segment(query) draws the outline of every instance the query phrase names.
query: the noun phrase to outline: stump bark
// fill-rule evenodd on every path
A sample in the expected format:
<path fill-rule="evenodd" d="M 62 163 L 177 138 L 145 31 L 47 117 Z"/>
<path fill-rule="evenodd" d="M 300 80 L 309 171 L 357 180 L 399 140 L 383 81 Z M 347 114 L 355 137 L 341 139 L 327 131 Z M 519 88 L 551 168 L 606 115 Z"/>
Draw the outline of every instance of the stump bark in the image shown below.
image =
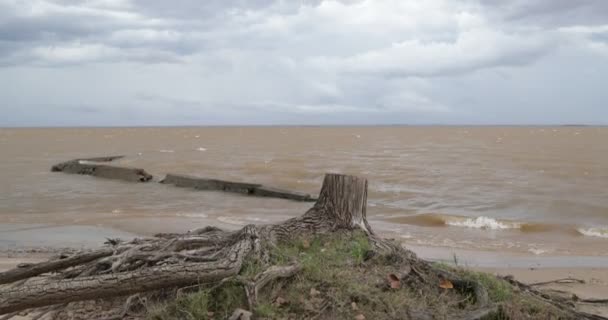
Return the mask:
<path fill-rule="evenodd" d="M 257 226 L 249 225 L 236 232 L 228 232 L 212 227 L 208 227 L 184 234 L 165 234 L 149 239 L 136 239 L 128 243 L 118 243 L 94 252 L 81 253 L 67 258 L 32 265 L 0 274 L 0 280 L 6 284 L 51 272 L 55 275 L 27 281 L 20 285 L 6 286 L 0 289 L 0 315 L 25 309 L 92 299 L 113 297 L 168 288 L 177 288 L 195 284 L 216 283 L 239 274 L 245 259 L 251 258 L 266 262 L 267 248 L 301 235 L 333 232 L 339 230 L 361 229 L 371 237 L 379 250 L 394 250 L 394 246 L 387 245 L 375 236 L 366 219 L 367 180 L 359 177 L 335 174 L 326 174 L 319 197 L 312 208 L 303 215 L 275 225 Z M 265 279 L 274 275 L 266 274 Z"/>

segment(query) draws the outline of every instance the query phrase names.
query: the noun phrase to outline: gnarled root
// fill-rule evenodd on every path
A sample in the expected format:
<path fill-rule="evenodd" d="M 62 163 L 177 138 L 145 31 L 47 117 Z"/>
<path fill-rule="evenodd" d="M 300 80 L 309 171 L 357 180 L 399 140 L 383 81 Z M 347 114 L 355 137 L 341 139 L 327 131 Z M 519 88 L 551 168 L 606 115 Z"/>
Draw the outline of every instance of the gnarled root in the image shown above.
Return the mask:
<path fill-rule="evenodd" d="M 254 277 L 254 279 L 250 281 L 245 280 L 241 280 L 244 285 L 248 301 L 248 306 L 252 309 L 256 306 L 259 293 L 261 289 L 262 289 L 272 281 L 281 278 L 287 278 L 291 277 L 300 271 L 303 268 L 298 264 L 287 266 L 273 266 L 267 269 Z"/>

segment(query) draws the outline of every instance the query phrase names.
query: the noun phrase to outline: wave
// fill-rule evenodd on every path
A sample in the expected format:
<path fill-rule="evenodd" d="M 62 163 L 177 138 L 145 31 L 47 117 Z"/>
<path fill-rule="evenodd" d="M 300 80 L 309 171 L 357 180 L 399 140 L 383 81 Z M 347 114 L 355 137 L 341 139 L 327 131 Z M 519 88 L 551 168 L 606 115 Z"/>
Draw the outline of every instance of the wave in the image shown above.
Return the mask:
<path fill-rule="evenodd" d="M 221 222 L 228 224 L 238 225 L 242 226 L 250 224 L 254 224 L 267 223 L 268 221 L 267 219 L 255 217 L 234 217 L 220 216 L 216 218 L 216 219 Z"/>
<path fill-rule="evenodd" d="M 207 214 L 203 213 L 178 213 L 175 215 L 179 217 L 192 218 L 207 218 L 208 216 Z"/>
<path fill-rule="evenodd" d="M 388 220 L 397 223 L 414 225 L 426 227 L 443 227 L 447 226 L 479 229 L 498 230 L 517 229 L 523 232 L 528 232 L 532 233 L 539 232 L 547 232 L 555 229 L 556 227 L 550 224 L 534 223 L 526 223 L 508 220 L 497 219 L 485 216 L 472 217 L 434 214 L 420 214 L 416 215 L 389 218 Z"/>
<path fill-rule="evenodd" d="M 174 153 L 174 150 L 160 149 L 162 150 L 159 150 L 160 153 Z"/>
<path fill-rule="evenodd" d="M 521 229 L 521 224 L 514 222 L 509 222 L 497 220 L 496 219 L 483 216 L 473 218 L 468 218 L 464 220 L 458 219 L 448 219 L 446 222 L 447 225 L 461 227 L 480 229 L 489 229 L 493 230 L 510 229 Z"/>
<path fill-rule="evenodd" d="M 195 150 L 199 151 L 206 151 L 207 149 L 203 147 L 200 147 Z"/>
<path fill-rule="evenodd" d="M 608 228 L 602 228 L 592 227 L 590 228 L 578 228 L 577 230 L 581 235 L 586 236 L 604 238 L 608 238 Z"/>
<path fill-rule="evenodd" d="M 584 236 L 602 238 L 608 238 L 608 227 L 581 227 L 574 225 L 563 225 L 544 223 L 525 222 L 499 219 L 483 216 L 474 217 L 458 216 L 435 214 L 418 214 L 405 216 L 386 218 L 387 221 L 404 224 L 426 227 L 457 227 L 487 230 L 517 230 L 524 233 L 558 232 L 575 236 Z"/>
<path fill-rule="evenodd" d="M 550 252 L 547 250 L 535 248 L 531 248 L 527 250 L 529 251 L 527 252 L 533 253 L 535 255 L 540 255 Z"/>

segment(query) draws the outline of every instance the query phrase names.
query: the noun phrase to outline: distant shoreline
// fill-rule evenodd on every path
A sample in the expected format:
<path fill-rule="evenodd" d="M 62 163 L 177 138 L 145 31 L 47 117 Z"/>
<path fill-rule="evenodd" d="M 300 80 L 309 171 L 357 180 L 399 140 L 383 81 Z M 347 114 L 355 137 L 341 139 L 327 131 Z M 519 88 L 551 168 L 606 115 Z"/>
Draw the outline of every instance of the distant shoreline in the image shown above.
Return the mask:
<path fill-rule="evenodd" d="M 109 129 L 132 128 L 183 128 L 187 129 L 196 128 L 336 128 L 387 127 L 423 127 L 470 128 L 494 128 L 498 127 L 513 128 L 544 128 L 567 127 L 596 128 L 607 128 L 608 124 L 317 124 L 238 124 L 227 124 L 223 125 L 131 125 L 125 126 L 121 125 L 115 126 L 107 125 L 109 126 L 0 126 L 0 129 Z"/>

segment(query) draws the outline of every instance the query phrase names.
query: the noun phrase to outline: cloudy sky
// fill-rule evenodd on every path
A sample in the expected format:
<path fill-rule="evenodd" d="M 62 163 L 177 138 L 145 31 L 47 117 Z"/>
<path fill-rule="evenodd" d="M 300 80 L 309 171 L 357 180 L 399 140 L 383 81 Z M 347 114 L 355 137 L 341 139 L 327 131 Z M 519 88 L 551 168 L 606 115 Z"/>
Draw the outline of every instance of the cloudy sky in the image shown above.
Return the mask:
<path fill-rule="evenodd" d="M 176 125 L 273 124 L 536 124 L 575 123 L 608 124 L 608 0 L 593 0 L 221 0 L 0 0 L 0 126 Z"/>

